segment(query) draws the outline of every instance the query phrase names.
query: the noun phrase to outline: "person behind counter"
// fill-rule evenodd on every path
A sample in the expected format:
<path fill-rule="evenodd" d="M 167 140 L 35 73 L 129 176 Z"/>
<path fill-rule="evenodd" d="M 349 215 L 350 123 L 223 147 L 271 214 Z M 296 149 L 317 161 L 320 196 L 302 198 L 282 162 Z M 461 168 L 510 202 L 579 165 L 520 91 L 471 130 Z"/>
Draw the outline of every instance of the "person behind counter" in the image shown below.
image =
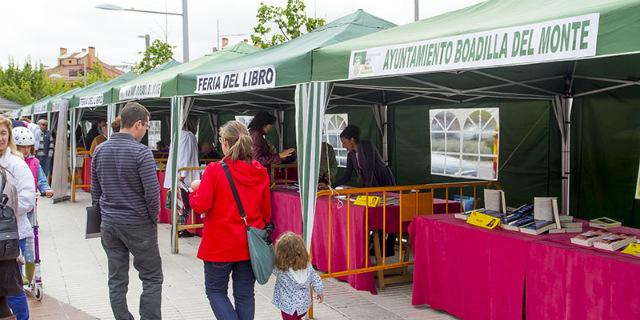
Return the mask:
<path fill-rule="evenodd" d="M 350 181 L 354 170 L 364 187 L 376 187 L 391 186 L 395 185 L 394 178 L 389 168 L 371 142 L 364 140 L 360 140 L 360 128 L 354 125 L 349 125 L 340 133 L 340 138 L 344 147 L 348 152 L 346 169 L 343 175 L 336 181 L 335 186 L 344 185 Z M 386 256 L 393 256 L 395 252 L 396 233 L 389 233 L 386 239 Z"/>
<path fill-rule="evenodd" d="M 272 164 L 279 164 L 283 162 L 283 160 L 292 155 L 296 151 L 293 148 L 287 149 L 279 153 L 277 152 L 276 148 L 265 139 L 265 135 L 271 131 L 276 120 L 274 116 L 265 111 L 260 111 L 255 116 L 250 123 L 248 127 L 253 142 L 252 153 L 253 159 L 257 161 L 265 167 L 269 173 L 270 172 Z"/>

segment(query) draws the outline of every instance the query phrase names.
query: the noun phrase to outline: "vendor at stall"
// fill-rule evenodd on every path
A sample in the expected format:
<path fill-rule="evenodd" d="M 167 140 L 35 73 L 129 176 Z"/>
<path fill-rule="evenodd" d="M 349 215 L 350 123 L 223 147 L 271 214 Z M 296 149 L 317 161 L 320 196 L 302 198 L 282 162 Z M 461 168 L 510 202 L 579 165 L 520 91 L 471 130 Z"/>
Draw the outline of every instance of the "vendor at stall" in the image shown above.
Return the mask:
<path fill-rule="evenodd" d="M 107 137 L 108 131 L 107 122 L 105 121 L 103 122 L 99 122 L 98 125 L 97 129 L 98 135 L 94 137 L 90 145 L 90 149 L 89 151 L 92 156 L 97 146 L 106 141 L 107 141 Z"/>
<path fill-rule="evenodd" d="M 344 147 L 348 150 L 347 161 L 347 166 L 344 174 L 338 180 L 335 184 L 337 186 L 344 185 L 350 181 L 354 170 L 364 187 L 375 187 L 392 186 L 396 184 L 390 169 L 385 163 L 377 150 L 370 141 L 360 141 L 360 128 L 354 125 L 349 125 L 340 133 L 340 138 Z M 395 233 L 389 233 L 386 239 L 386 249 L 385 256 L 389 257 L 395 255 L 395 245 L 397 237 Z M 381 233 L 381 238 L 385 238 Z"/>
<path fill-rule="evenodd" d="M 253 118 L 248 127 L 253 142 L 252 153 L 253 159 L 261 163 L 270 172 L 272 164 L 279 164 L 283 162 L 283 160 L 292 155 L 295 151 L 295 149 L 291 148 L 278 153 L 275 147 L 265 139 L 265 135 L 271 131 L 276 120 L 274 116 L 265 111 L 260 111 Z"/>
<path fill-rule="evenodd" d="M 212 142 L 207 140 L 200 143 L 199 154 L 200 152 L 200 159 L 212 160 L 215 159 L 221 159 L 221 157 L 217 150 L 216 150 L 215 146 Z"/>
<path fill-rule="evenodd" d="M 171 144 L 178 148 L 177 161 L 177 169 L 188 167 L 199 167 L 198 152 L 198 145 L 196 136 L 198 124 L 198 119 L 194 117 L 189 117 L 181 130 L 179 144 Z M 183 206 L 178 215 L 178 224 L 182 225 L 186 224 L 188 215 L 192 211 L 187 200 L 189 196 L 188 187 L 192 181 L 200 179 L 199 172 L 189 171 L 181 171 L 178 175 L 179 184 L 178 188 L 183 201 Z M 188 237 L 194 235 L 185 230 L 179 231 L 179 237 Z M 164 188 L 171 189 L 171 179 L 165 177 Z M 167 168 L 172 168 L 171 158 L 168 159 Z"/>
<path fill-rule="evenodd" d="M 333 184 L 337 186 L 344 185 L 350 181 L 354 172 L 357 174 L 364 187 L 373 187 L 390 186 L 395 185 L 394 179 L 390 169 L 385 163 L 376 148 L 368 141 L 360 141 L 360 128 L 354 125 L 349 125 L 340 133 L 340 138 L 344 147 L 348 152 L 346 169 L 343 175 Z"/>

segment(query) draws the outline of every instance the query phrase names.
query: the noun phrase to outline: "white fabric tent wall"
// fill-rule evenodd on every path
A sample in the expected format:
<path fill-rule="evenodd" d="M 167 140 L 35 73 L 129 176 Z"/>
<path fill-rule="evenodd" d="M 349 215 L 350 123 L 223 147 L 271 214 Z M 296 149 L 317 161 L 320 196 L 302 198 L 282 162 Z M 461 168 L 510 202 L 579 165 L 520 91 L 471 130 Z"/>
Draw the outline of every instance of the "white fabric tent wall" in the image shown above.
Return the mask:
<path fill-rule="evenodd" d="M 296 129 L 299 184 L 300 188 L 301 210 L 303 217 L 303 237 L 309 250 L 312 236 L 316 205 L 316 197 L 320 164 L 321 140 L 325 110 L 331 95 L 332 84 L 325 82 L 310 82 L 296 85 L 295 96 Z"/>

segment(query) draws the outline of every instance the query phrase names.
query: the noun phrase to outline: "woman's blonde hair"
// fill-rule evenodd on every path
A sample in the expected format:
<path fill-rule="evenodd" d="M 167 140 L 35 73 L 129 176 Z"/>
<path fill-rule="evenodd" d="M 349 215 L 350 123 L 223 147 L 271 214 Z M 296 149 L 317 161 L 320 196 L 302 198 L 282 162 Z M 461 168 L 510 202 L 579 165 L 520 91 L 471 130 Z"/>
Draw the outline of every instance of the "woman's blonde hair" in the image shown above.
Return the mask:
<path fill-rule="evenodd" d="M 19 158 L 24 158 L 21 152 L 18 151 L 13 138 L 12 128 L 12 122 L 10 119 L 0 116 L 0 126 L 5 126 L 8 130 L 8 143 L 7 141 L 8 146 L 7 148 L 15 155 L 21 157 Z M 3 154 L 5 153 L 1 153 L 0 155 Z"/>
<path fill-rule="evenodd" d="M 292 232 L 286 232 L 279 237 L 276 243 L 275 252 L 275 264 L 278 269 L 285 271 L 290 269 L 297 270 L 302 270 L 307 268 L 310 261 L 310 257 L 308 253 L 304 242 L 300 236 Z"/>
<path fill-rule="evenodd" d="M 221 137 L 229 143 L 229 148 L 228 153 L 224 156 L 229 156 L 233 161 L 237 160 L 252 161 L 252 148 L 253 142 L 245 125 L 237 121 L 229 121 L 221 127 L 219 132 Z"/>

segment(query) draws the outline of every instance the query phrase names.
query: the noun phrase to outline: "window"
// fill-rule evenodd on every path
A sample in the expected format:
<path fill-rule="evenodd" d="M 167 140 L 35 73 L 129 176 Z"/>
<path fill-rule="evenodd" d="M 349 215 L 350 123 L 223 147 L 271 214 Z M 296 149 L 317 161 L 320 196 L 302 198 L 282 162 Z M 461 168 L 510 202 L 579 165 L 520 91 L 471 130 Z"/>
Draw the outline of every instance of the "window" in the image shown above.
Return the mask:
<path fill-rule="evenodd" d="M 250 123 L 254 117 L 255 116 L 235 116 L 235 120 L 243 124 L 248 127 Z"/>
<path fill-rule="evenodd" d="M 497 180 L 498 176 L 499 142 L 499 108 L 484 108 L 482 109 L 438 109 L 430 110 L 431 165 L 431 174 L 467 178 L 472 179 L 477 178 L 487 180 Z"/>
<path fill-rule="evenodd" d="M 340 133 L 345 129 L 348 124 L 348 114 L 325 114 L 325 120 L 324 133 L 322 139 L 323 142 L 327 142 L 333 147 L 336 154 L 337 163 L 339 167 L 346 167 L 348 151 L 344 148 L 340 139 Z"/>
<path fill-rule="evenodd" d="M 153 150 L 157 150 L 157 142 L 162 140 L 161 139 L 161 121 L 157 120 L 154 120 L 149 122 L 148 138 L 148 146 Z"/>

